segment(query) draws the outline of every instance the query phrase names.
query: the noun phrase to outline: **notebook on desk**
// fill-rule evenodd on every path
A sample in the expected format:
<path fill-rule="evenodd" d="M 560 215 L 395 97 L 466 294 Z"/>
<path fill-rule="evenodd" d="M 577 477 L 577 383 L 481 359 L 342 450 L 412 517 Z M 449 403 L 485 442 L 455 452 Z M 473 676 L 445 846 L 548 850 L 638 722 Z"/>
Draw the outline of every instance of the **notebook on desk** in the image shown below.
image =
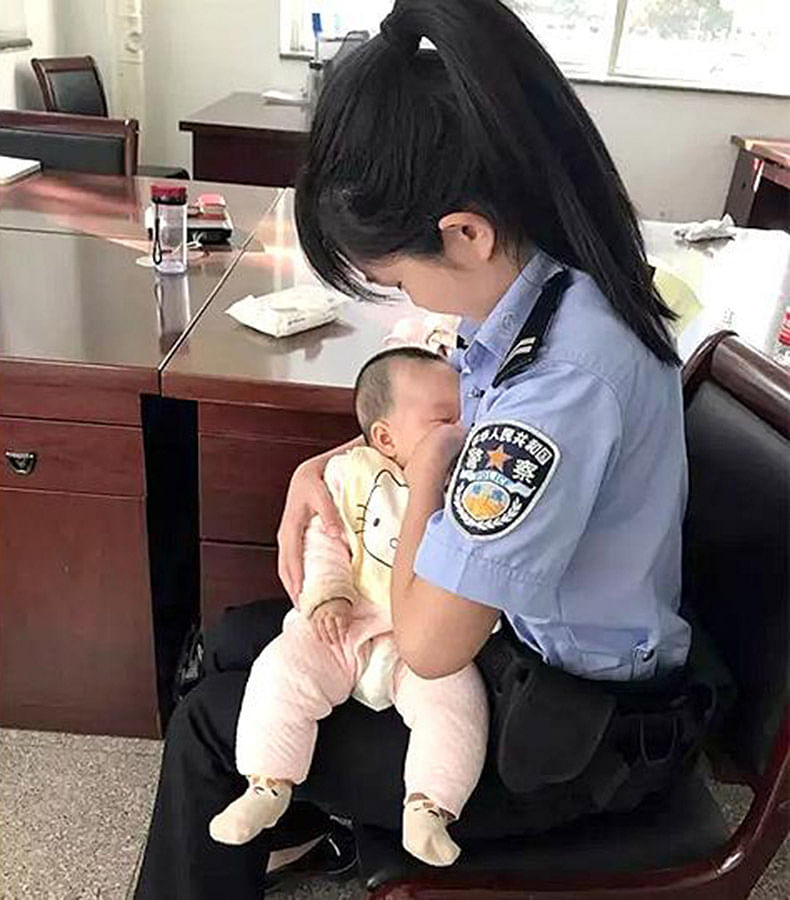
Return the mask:
<path fill-rule="evenodd" d="M 4 156 L 0 155 L 0 185 L 5 185 L 10 184 L 35 172 L 41 168 L 41 163 L 36 160 Z"/>

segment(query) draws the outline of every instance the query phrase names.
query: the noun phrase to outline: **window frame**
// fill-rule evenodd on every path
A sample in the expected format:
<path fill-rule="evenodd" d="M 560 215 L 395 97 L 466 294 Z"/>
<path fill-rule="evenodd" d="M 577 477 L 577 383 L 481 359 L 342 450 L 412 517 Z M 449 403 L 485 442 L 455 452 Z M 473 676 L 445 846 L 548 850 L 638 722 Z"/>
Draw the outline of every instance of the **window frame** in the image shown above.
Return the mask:
<path fill-rule="evenodd" d="M 606 68 L 600 75 L 593 72 L 568 72 L 558 63 L 566 78 L 572 83 L 635 88 L 668 90 L 784 99 L 790 97 L 790 88 L 773 90 L 768 86 L 751 86 L 724 83 L 720 85 L 707 82 L 661 76 L 643 76 L 626 74 L 617 70 L 617 60 L 621 47 L 629 0 L 617 0 L 615 10 Z M 309 61 L 314 53 L 309 50 L 298 51 L 282 49 L 282 41 L 278 37 L 279 57 L 283 59 Z M 282 32 L 282 18 L 286 11 L 292 16 L 289 0 L 280 0 L 278 30 Z"/>
<path fill-rule="evenodd" d="M 7 10 L 8 20 L 15 22 L 15 28 L 2 29 L 3 18 L 0 14 L 0 52 L 25 50 L 33 46 L 28 34 L 26 13 L 23 0 L 15 0 L 13 11 Z"/>

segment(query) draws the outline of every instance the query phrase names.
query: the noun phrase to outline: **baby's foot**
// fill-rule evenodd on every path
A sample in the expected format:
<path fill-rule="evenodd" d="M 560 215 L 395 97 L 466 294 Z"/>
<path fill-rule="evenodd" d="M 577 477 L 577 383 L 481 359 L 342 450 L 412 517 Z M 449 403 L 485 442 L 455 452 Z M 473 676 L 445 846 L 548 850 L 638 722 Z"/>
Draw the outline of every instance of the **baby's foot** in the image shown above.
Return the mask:
<path fill-rule="evenodd" d="M 418 859 L 432 866 L 449 866 L 459 857 L 460 849 L 447 832 L 448 818 L 438 806 L 425 797 L 409 800 L 405 803 L 403 818 L 403 845 L 406 850 Z"/>
<path fill-rule="evenodd" d="M 289 806 L 292 793 L 292 786 L 286 781 L 256 778 L 243 794 L 212 819 L 209 825 L 209 831 L 212 838 L 219 843 L 234 845 L 243 844 L 253 839 L 263 830 L 274 826 Z"/>

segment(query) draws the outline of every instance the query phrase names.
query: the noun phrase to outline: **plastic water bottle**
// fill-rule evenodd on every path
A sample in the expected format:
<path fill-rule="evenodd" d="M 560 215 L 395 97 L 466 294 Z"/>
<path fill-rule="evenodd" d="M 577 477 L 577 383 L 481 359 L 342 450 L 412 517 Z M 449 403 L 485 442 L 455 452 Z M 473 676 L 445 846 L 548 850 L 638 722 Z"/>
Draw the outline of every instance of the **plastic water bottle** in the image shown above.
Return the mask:
<path fill-rule="evenodd" d="M 311 14 L 311 21 L 315 44 L 314 59 L 316 62 L 320 61 L 320 41 L 323 30 L 322 25 L 322 18 L 320 13 L 315 12 Z"/>
<path fill-rule="evenodd" d="M 774 349 L 773 359 L 782 366 L 790 368 L 790 306 L 784 310 L 783 320 L 778 333 Z"/>
<path fill-rule="evenodd" d="M 187 271 L 187 192 L 185 186 L 173 185 L 151 185 L 151 197 L 154 208 L 152 259 L 157 270 L 164 274 L 181 274 Z"/>

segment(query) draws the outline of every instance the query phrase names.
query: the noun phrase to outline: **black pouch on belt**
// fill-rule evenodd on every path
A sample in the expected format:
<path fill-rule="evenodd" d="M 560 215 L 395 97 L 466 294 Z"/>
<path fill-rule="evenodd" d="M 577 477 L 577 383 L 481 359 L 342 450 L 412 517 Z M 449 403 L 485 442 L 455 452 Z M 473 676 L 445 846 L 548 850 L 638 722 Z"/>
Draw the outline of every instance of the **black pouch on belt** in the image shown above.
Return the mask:
<path fill-rule="evenodd" d="M 601 682 L 579 678 L 545 664 L 537 654 L 517 639 L 507 622 L 488 641 L 476 659 L 489 693 L 492 750 L 502 782 L 514 794 L 527 794 L 547 785 L 573 782 L 573 789 L 588 798 L 590 810 L 631 809 L 645 796 L 665 790 L 678 774 L 694 763 L 712 719 L 721 705 L 721 675 L 692 648 L 687 666 L 656 682 Z"/>
<path fill-rule="evenodd" d="M 527 794 L 545 785 L 572 781 L 587 769 L 609 725 L 616 706 L 615 698 L 595 684 L 546 665 L 539 656 L 509 634 L 508 625 L 491 637 L 476 660 L 488 688 L 491 711 L 492 740 L 499 774 L 504 784 L 512 793 Z"/>

